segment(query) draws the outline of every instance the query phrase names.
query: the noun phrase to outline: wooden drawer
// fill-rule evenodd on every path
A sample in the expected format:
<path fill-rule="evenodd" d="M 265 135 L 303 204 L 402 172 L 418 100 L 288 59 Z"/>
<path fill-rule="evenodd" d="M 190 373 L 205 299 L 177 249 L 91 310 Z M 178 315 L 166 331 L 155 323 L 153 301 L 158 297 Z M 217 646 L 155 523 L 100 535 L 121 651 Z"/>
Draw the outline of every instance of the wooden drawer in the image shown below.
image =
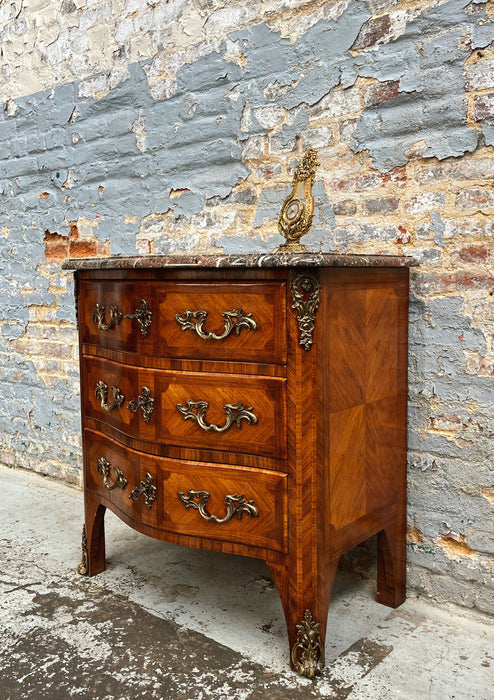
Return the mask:
<path fill-rule="evenodd" d="M 117 510 L 119 514 L 123 514 L 137 521 L 141 521 L 143 516 L 143 501 L 134 501 L 129 497 L 131 492 L 140 483 L 139 460 L 128 450 L 97 432 L 84 430 L 83 438 L 84 458 L 84 471 L 85 489 L 95 492 L 106 499 L 111 505 L 113 510 Z"/>
<path fill-rule="evenodd" d="M 150 456 L 127 448 L 95 431 L 85 430 L 84 435 L 86 489 L 96 492 L 108 500 L 112 507 L 129 518 L 155 529 L 169 531 L 179 535 L 213 539 L 284 551 L 287 544 L 287 477 L 284 473 L 218 464 L 188 462 Z M 102 470 L 108 462 L 108 474 L 106 480 Z"/>
<path fill-rule="evenodd" d="M 123 282 L 99 281 L 81 281 L 79 293 L 79 322 L 82 342 L 124 351 L 159 357 L 279 363 L 286 363 L 286 318 L 285 283 L 281 281 L 231 283 L 226 281 L 192 282 L 129 281 Z"/>
<path fill-rule="evenodd" d="M 162 524 L 165 529 L 180 534 L 232 542 L 280 550 L 286 550 L 287 514 L 287 474 L 218 464 L 186 463 L 163 459 L 158 464 L 161 474 L 162 491 L 164 495 Z"/>
<path fill-rule="evenodd" d="M 261 455 L 281 459 L 286 459 L 286 379 L 245 375 L 202 373 L 144 369 L 93 357 L 85 357 L 83 363 L 84 391 L 83 400 L 85 416 L 102 422 L 129 436 L 158 443 L 209 450 Z"/>

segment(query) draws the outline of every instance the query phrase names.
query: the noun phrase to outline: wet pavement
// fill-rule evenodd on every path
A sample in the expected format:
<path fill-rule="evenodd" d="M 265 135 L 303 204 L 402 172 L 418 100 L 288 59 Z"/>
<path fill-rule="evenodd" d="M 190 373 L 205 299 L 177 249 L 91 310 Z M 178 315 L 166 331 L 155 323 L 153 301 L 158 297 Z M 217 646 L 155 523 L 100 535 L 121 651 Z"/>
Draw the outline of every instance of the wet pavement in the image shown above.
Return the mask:
<path fill-rule="evenodd" d="M 266 566 L 260 561 L 161 543 L 136 533 L 107 511 L 107 570 L 94 578 L 80 577 L 76 571 L 80 558 L 80 536 L 83 517 L 83 496 L 79 491 L 33 473 L 0 467 L 2 490 L 0 509 L 0 700 L 91 698 L 102 700 L 130 700 L 136 698 L 174 700 L 304 700 L 326 698 L 359 700 L 492 699 L 494 683 L 494 619 L 471 616 L 464 610 L 437 608 L 412 597 L 396 611 L 377 604 L 372 582 L 343 574 L 337 576 L 328 622 L 327 665 L 322 675 L 313 681 L 297 676 L 288 668 L 288 650 L 282 607 Z"/>

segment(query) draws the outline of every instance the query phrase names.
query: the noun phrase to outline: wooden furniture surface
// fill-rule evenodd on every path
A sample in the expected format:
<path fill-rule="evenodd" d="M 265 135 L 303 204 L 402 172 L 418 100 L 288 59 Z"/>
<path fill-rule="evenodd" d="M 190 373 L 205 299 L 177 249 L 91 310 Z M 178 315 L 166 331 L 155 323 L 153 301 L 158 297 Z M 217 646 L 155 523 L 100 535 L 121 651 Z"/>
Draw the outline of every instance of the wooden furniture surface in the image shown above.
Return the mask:
<path fill-rule="evenodd" d="M 377 599 L 394 608 L 405 599 L 406 418 L 407 383 L 408 261 L 400 257 L 285 255 L 272 256 L 112 259 L 70 262 L 64 267 L 76 270 L 80 342 L 85 508 L 82 573 L 94 575 L 105 569 L 104 512 L 108 507 L 134 529 L 158 539 L 189 546 L 263 558 L 270 568 L 285 610 L 292 668 L 311 678 L 320 672 L 324 663 L 324 641 L 332 585 L 340 555 L 376 533 L 378 546 Z"/>

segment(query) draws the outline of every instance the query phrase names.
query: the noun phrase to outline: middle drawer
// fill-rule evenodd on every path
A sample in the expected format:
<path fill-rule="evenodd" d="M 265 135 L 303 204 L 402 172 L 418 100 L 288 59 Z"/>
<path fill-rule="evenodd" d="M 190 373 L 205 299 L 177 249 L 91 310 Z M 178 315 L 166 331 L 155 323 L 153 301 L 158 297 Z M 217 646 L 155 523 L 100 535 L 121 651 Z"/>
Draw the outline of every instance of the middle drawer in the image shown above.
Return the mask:
<path fill-rule="evenodd" d="M 111 426 L 128 436 L 168 445 L 251 454 L 286 459 L 286 379 L 245 375 L 184 372 L 139 368 L 94 357 L 84 357 L 83 362 L 83 403 L 86 416 Z"/>

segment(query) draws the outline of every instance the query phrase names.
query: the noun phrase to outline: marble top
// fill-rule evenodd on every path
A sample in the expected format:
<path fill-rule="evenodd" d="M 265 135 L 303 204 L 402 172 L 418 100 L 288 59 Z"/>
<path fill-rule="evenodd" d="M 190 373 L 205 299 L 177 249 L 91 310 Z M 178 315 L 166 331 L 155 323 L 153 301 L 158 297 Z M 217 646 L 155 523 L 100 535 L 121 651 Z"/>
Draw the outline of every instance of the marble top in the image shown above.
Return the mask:
<path fill-rule="evenodd" d="M 63 264 L 63 269 L 70 270 L 113 269 L 126 269 L 137 268 L 142 269 L 172 267 L 174 268 L 187 267 L 218 268 L 238 267 L 253 268 L 299 267 L 409 267 L 416 264 L 413 258 L 402 256 L 352 254 L 274 252 L 274 253 L 227 255 L 218 254 L 210 255 L 144 256 L 114 256 L 102 258 L 76 258 L 70 259 Z"/>

